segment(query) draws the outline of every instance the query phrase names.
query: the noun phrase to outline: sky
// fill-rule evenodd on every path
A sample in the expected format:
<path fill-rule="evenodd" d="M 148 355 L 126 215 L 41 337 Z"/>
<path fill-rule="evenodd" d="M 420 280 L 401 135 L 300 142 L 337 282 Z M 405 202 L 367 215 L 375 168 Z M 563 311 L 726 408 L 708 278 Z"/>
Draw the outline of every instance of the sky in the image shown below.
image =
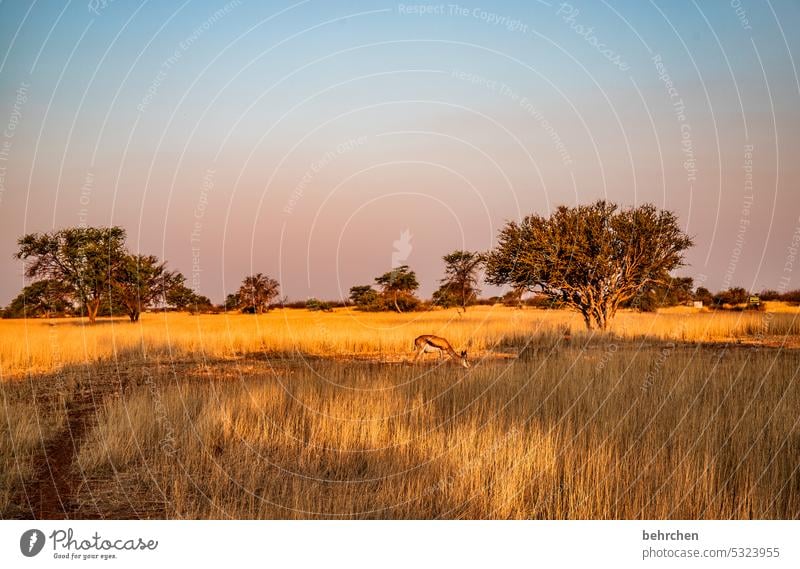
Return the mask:
<path fill-rule="evenodd" d="M 554 207 L 606 199 L 626 207 L 648 202 L 673 211 L 695 243 L 679 273 L 712 290 L 741 286 L 751 290 L 800 288 L 800 83 L 798 79 L 800 3 L 793 1 L 519 1 L 410 4 L 380 1 L 213 1 L 153 2 L 101 0 L 63 2 L 2 0 L 0 11 L 0 305 L 6 305 L 26 283 L 21 262 L 13 258 L 20 235 L 72 226 L 123 226 L 131 251 L 157 255 L 187 276 L 188 285 L 217 302 L 236 290 L 244 275 L 259 272 L 275 277 L 290 300 L 346 298 L 350 287 L 364 283 L 402 263 L 417 271 L 422 297 L 429 296 L 442 276 L 442 256 L 456 249 L 489 250 L 503 224 L 531 213 L 548 214 Z"/>

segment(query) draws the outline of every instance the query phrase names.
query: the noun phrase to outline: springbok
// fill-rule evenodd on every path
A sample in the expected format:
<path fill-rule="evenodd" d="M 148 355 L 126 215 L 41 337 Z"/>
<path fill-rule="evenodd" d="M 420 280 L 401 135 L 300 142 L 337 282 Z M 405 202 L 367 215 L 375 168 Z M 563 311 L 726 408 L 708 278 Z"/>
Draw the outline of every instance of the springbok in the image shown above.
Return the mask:
<path fill-rule="evenodd" d="M 446 351 L 452 358 L 458 361 L 464 368 L 469 368 L 470 364 L 467 360 L 467 353 L 464 349 L 459 355 L 445 338 L 433 335 L 421 335 L 414 340 L 414 348 L 416 352 L 413 362 L 415 362 L 424 352 L 428 351 L 439 350 L 439 356 L 441 359 Z"/>

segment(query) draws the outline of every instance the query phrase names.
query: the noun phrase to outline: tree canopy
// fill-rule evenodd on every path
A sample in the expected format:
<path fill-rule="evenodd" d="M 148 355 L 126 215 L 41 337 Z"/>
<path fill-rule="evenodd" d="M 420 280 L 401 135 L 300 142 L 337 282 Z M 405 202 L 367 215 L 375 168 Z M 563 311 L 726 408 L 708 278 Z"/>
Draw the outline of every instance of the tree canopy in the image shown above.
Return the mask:
<path fill-rule="evenodd" d="M 32 283 L 24 288 L 11 302 L 3 312 L 3 318 L 26 318 L 44 316 L 68 315 L 73 313 L 73 305 L 71 301 L 72 291 L 70 287 L 55 279 L 44 279 Z"/>
<path fill-rule="evenodd" d="M 476 301 L 480 291 L 478 287 L 478 272 L 484 262 L 484 256 L 477 252 L 458 250 L 442 257 L 445 263 L 445 275 L 441 281 L 441 288 L 434 293 L 434 302 L 443 306 L 460 306 L 462 310 L 466 311 L 466 307 Z"/>
<path fill-rule="evenodd" d="M 166 270 L 166 262 L 160 262 L 157 257 L 150 255 L 126 255 L 119 265 L 112 283 L 112 295 L 115 304 L 120 305 L 126 312 L 132 322 L 138 321 L 140 313 L 157 302 L 166 302 L 167 297 L 176 287 L 183 285 L 184 277 L 179 273 Z"/>
<path fill-rule="evenodd" d="M 57 280 L 70 287 L 91 322 L 95 321 L 102 301 L 111 291 L 114 281 L 114 276 L 125 259 L 125 230 L 119 227 L 96 228 L 92 227 L 66 228 L 49 233 L 34 233 L 26 235 L 18 240 L 19 250 L 16 257 L 27 262 L 25 273 L 28 278 Z"/>
<path fill-rule="evenodd" d="M 358 285 L 350 288 L 349 295 L 350 301 L 358 308 L 364 310 L 378 310 L 379 293 L 369 285 Z"/>
<path fill-rule="evenodd" d="M 509 285 L 531 291 L 538 291 L 579 311 L 582 315 L 587 328 L 606 329 L 619 307 L 650 287 L 667 284 L 671 271 L 683 265 L 683 252 L 692 245 L 692 240 L 680 230 L 676 216 L 672 212 L 659 210 L 650 204 L 622 210 L 612 203 L 600 201 L 593 204 L 573 207 L 561 206 L 551 216 L 529 215 L 520 222 L 509 222 L 500 232 L 498 245 L 487 257 L 487 282 L 497 285 Z"/>
<path fill-rule="evenodd" d="M 243 281 L 237 293 L 241 309 L 246 312 L 251 312 L 260 314 L 268 310 L 269 306 L 273 299 L 277 297 L 279 293 L 279 283 L 275 280 L 261 273 L 257 273 L 246 277 Z"/>
<path fill-rule="evenodd" d="M 375 279 L 376 284 L 380 286 L 383 294 L 387 299 L 391 299 L 391 302 L 397 312 L 401 312 L 414 308 L 418 303 L 418 299 L 414 298 L 414 293 L 419 287 L 415 272 L 410 270 L 408 265 L 402 265 L 380 276 Z"/>
<path fill-rule="evenodd" d="M 141 312 L 158 305 L 197 309 L 211 307 L 211 301 L 184 286 L 185 278 L 180 272 L 167 270 L 166 264 L 153 255 L 129 254 L 125 247 L 125 230 L 119 227 L 98 228 L 94 227 L 66 228 L 49 233 L 34 233 L 26 235 L 18 240 L 19 249 L 15 256 L 26 262 L 25 275 L 36 280 L 23 291 L 4 314 L 28 316 L 48 314 L 65 314 L 74 312 L 87 315 L 90 323 L 94 323 L 102 308 L 103 314 L 114 314 L 122 311 L 134 322 L 138 321 Z"/>

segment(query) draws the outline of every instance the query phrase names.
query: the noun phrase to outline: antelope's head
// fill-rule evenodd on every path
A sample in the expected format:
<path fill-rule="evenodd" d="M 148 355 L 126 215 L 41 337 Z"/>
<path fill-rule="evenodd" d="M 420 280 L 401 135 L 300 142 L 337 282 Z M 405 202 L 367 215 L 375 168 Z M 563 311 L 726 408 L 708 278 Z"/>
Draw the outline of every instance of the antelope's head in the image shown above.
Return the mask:
<path fill-rule="evenodd" d="M 465 350 L 461 352 L 460 357 L 460 363 L 464 368 L 468 368 L 471 366 L 470 365 L 467 359 L 467 351 Z"/>

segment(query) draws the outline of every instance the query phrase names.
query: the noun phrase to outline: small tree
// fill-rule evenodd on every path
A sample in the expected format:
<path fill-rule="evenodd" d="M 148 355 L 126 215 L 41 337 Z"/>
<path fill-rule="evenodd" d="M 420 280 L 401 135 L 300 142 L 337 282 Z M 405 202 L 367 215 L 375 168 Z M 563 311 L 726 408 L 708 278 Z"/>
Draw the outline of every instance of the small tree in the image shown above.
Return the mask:
<path fill-rule="evenodd" d="M 674 278 L 670 277 L 665 283 L 646 288 L 631 300 L 625 303 L 624 306 L 634 308 L 644 312 L 653 312 L 662 307 L 676 306 L 690 302 L 694 296 L 692 292 L 693 286 L 693 279 L 690 277 L 678 277 Z"/>
<path fill-rule="evenodd" d="M 780 300 L 781 295 L 778 291 L 771 289 L 767 289 L 760 291 L 759 296 L 762 301 L 773 301 Z"/>
<path fill-rule="evenodd" d="M 414 295 L 419 286 L 415 273 L 409 269 L 408 265 L 402 265 L 376 278 L 375 282 L 381 287 L 382 293 L 386 299 L 390 301 L 398 313 L 411 309 L 418 305 L 419 301 Z"/>
<path fill-rule="evenodd" d="M 261 273 L 246 277 L 243 281 L 238 292 L 238 296 L 240 300 L 240 306 L 243 311 L 260 314 L 268 310 L 271 301 L 279 295 L 279 283 L 275 280 Z"/>
<path fill-rule="evenodd" d="M 185 279 L 180 273 L 168 271 L 165 262 L 159 262 L 157 257 L 150 255 L 126 255 L 117 270 L 112 289 L 114 303 L 124 308 L 131 322 L 137 322 L 142 311 L 147 309 L 159 302 L 166 302 L 168 295 L 174 295 L 176 290 L 181 287 L 185 288 L 183 284 Z"/>
<path fill-rule="evenodd" d="M 714 297 L 714 304 L 718 306 L 729 305 L 733 306 L 747 303 L 749 298 L 749 292 L 745 289 L 741 287 L 732 287 L 724 291 L 718 292 Z"/>
<path fill-rule="evenodd" d="M 787 302 L 791 304 L 797 305 L 800 301 L 800 290 L 794 290 L 783 293 L 780 297 L 782 301 Z"/>
<path fill-rule="evenodd" d="M 714 298 L 712 293 L 708 289 L 704 287 L 698 287 L 695 292 L 693 296 L 694 300 L 702 302 L 704 306 L 712 306 L 714 302 Z"/>
<path fill-rule="evenodd" d="M 378 293 L 369 285 L 358 285 L 350 288 L 349 295 L 350 301 L 356 306 L 360 308 L 364 308 L 375 304 L 378 299 Z"/>
<path fill-rule="evenodd" d="M 208 297 L 202 295 L 198 295 L 195 291 L 185 285 L 185 278 L 181 273 L 176 273 L 175 279 L 166 290 L 165 297 L 165 301 L 168 306 L 180 311 L 187 311 L 193 313 L 207 311 L 212 311 L 214 307 L 211 301 Z"/>
<path fill-rule="evenodd" d="M 227 295 L 225 300 L 224 307 L 225 311 L 232 311 L 240 308 L 241 304 L 241 300 L 238 293 L 232 293 Z"/>
<path fill-rule="evenodd" d="M 59 281 L 50 279 L 36 281 L 24 288 L 11 302 L 3 312 L 3 318 L 24 318 L 44 316 L 48 317 L 73 313 L 72 289 Z"/>
<path fill-rule="evenodd" d="M 595 327 L 605 330 L 621 305 L 649 287 L 669 282 L 669 272 L 683 265 L 683 252 L 692 245 L 692 240 L 680 230 L 676 217 L 672 212 L 658 210 L 650 204 L 620 211 L 615 204 L 599 201 L 594 204 L 574 207 L 561 206 L 548 218 L 537 215 L 526 216 L 521 222 L 509 222 L 500 232 L 498 245 L 490 254 L 487 261 L 487 282 L 497 285 L 510 285 L 532 291 L 537 290 L 579 311 L 588 329 Z"/>
<path fill-rule="evenodd" d="M 232 293 L 225 297 L 225 310 L 237 310 L 242 304 L 242 299 L 240 299 L 238 293 Z"/>
<path fill-rule="evenodd" d="M 442 301 L 450 295 L 455 296 L 456 304 L 466 311 L 466 307 L 476 301 L 480 291 L 477 286 L 478 282 L 478 272 L 484 262 L 484 257 L 480 253 L 468 251 L 458 250 L 444 256 L 445 268 L 445 276 L 441 281 L 442 289 L 446 289 L 449 293 L 442 292 L 438 295 Z"/>
<path fill-rule="evenodd" d="M 18 240 L 19 250 L 15 256 L 28 262 L 25 273 L 29 278 L 40 278 L 58 280 L 69 287 L 77 300 L 86 311 L 90 323 L 94 323 L 103 298 L 108 299 L 118 268 L 125 258 L 124 242 L 125 238 L 125 230 L 119 227 L 98 228 L 90 227 L 64 229 L 50 233 L 34 233 L 26 235 Z"/>
<path fill-rule="evenodd" d="M 460 300 L 457 294 L 453 291 L 451 287 L 447 285 L 441 285 L 437 290 L 433 292 L 432 299 L 433 304 L 444 308 L 448 308 L 456 306 L 459 306 Z"/>

